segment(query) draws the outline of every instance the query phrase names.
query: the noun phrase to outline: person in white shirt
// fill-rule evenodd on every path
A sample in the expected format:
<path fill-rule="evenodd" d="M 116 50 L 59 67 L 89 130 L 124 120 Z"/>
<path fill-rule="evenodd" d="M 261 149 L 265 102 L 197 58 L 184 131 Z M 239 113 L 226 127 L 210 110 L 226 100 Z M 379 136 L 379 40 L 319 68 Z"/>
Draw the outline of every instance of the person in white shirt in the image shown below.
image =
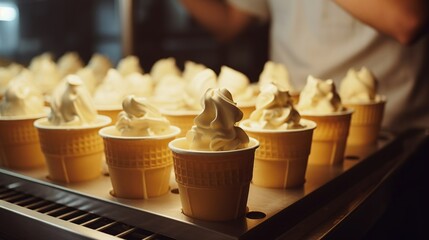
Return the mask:
<path fill-rule="evenodd" d="M 416 127 L 429 128 L 429 38 L 428 34 L 429 10 L 429 2 L 425 0 L 303 0 L 181 0 L 182 3 L 195 18 L 221 41 L 226 41 L 233 38 L 253 23 L 260 21 L 270 21 L 270 60 L 284 64 L 288 69 L 294 86 L 299 90 L 304 86 L 308 75 L 324 79 L 333 79 L 337 86 L 350 68 L 358 69 L 364 66 L 371 70 L 379 81 L 379 93 L 388 96 L 382 128 L 397 132 Z"/>

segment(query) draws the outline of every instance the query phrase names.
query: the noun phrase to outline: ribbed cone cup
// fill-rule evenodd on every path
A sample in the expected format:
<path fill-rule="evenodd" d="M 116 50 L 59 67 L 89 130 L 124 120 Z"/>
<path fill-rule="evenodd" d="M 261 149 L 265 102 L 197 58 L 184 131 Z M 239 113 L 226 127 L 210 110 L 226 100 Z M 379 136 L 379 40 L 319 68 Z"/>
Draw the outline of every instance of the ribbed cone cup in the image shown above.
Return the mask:
<path fill-rule="evenodd" d="M 381 127 L 383 117 L 384 109 L 386 101 L 378 101 L 380 102 L 365 104 L 344 104 L 346 107 L 354 110 L 351 121 L 350 130 L 347 142 L 350 145 L 367 145 L 374 144 L 377 140 Z"/>
<path fill-rule="evenodd" d="M 40 167 L 45 164 L 45 159 L 40 146 L 37 130 L 33 125 L 33 122 L 37 119 L 31 118 L 33 119 L 0 119 L 0 165 L 12 169 L 30 169 Z"/>
<path fill-rule="evenodd" d="M 181 130 L 176 127 L 171 127 L 171 134 L 165 136 L 143 137 L 125 137 L 113 134 L 116 131 L 114 125 L 100 130 L 100 134 L 103 138 L 106 159 L 113 188 L 113 195 L 122 198 L 145 199 L 156 197 L 166 194 L 169 190 L 169 184 L 173 162 L 171 150 L 168 147 L 168 143 L 174 139 Z"/>
<path fill-rule="evenodd" d="M 103 116 L 99 116 L 100 122 L 98 125 L 94 126 L 67 128 L 51 127 L 47 124 L 48 120 L 46 118 L 40 119 L 34 122 L 39 134 L 41 147 L 45 157 L 48 169 L 50 180 L 68 183 L 82 182 L 96 178 L 101 175 L 104 152 L 103 139 L 97 134 L 100 128 L 110 123 L 110 118 Z"/>
<path fill-rule="evenodd" d="M 351 109 L 343 112 L 330 115 L 311 115 L 301 114 L 302 117 L 316 122 L 317 126 L 314 132 L 311 149 L 308 162 L 309 164 L 328 165 L 342 164 L 344 160 L 344 155 L 350 126 L 351 118 L 353 112 Z"/>
<path fill-rule="evenodd" d="M 313 132 L 316 127 L 315 122 L 302 119 L 302 123 L 307 127 L 302 129 L 284 130 L 255 130 L 249 127 L 248 120 L 243 121 L 240 125 L 250 137 L 257 139 L 261 146 L 255 151 L 255 159 L 252 183 L 259 186 L 273 188 L 290 188 L 302 186 L 305 182 L 305 175 L 311 147 Z"/>
<path fill-rule="evenodd" d="M 178 184 L 183 213 L 188 216 L 193 218 L 212 221 L 225 221 L 239 218 L 245 216 L 250 182 L 252 177 L 254 157 L 254 153 L 259 144 L 257 140 L 252 139 L 247 148 L 229 151 L 193 151 L 187 149 L 187 143 L 185 138 L 180 138 L 171 142 L 169 146 L 173 153 L 175 177 Z"/>

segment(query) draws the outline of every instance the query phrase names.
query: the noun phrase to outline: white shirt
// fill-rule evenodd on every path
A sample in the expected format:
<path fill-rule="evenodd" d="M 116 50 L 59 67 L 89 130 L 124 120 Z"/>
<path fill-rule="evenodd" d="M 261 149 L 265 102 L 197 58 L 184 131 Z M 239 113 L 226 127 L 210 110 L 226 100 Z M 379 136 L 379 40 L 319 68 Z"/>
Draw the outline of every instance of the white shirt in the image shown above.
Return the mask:
<path fill-rule="evenodd" d="M 364 66 L 371 70 L 379 81 L 379 94 L 387 96 L 383 127 L 387 129 L 400 131 L 412 127 L 424 127 L 429 128 L 429 40 L 428 35 L 412 46 L 403 46 L 390 37 L 381 33 L 359 21 L 330 0 L 228 0 L 235 6 L 256 16 L 262 20 L 271 20 L 270 39 L 270 57 L 273 61 L 283 63 L 288 69 L 295 88 L 299 90 L 303 87 L 309 74 L 322 79 L 334 79 L 338 89 L 341 80 L 349 68 L 359 69 Z"/>

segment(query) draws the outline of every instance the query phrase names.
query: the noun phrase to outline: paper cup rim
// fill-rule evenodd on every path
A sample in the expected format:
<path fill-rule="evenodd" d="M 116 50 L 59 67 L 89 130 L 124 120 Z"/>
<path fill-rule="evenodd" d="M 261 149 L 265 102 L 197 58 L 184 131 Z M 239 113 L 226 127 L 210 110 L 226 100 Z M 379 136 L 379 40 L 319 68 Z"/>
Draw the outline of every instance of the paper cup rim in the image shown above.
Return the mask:
<path fill-rule="evenodd" d="M 348 106 L 365 105 L 370 105 L 385 104 L 387 101 L 387 97 L 383 95 L 382 95 L 378 101 L 364 102 L 349 102 L 345 101 L 344 100 L 343 105 Z"/>
<path fill-rule="evenodd" d="M 121 104 L 117 104 L 119 105 L 95 105 L 96 110 L 101 111 L 122 111 L 123 109 Z"/>
<path fill-rule="evenodd" d="M 107 131 L 117 128 L 114 126 L 107 126 L 109 127 L 104 127 L 98 131 L 99 135 L 104 138 L 109 138 L 119 140 L 161 140 L 171 138 L 177 136 L 181 132 L 180 128 L 179 128 L 175 126 L 170 126 L 170 129 L 174 130 L 173 131 L 173 132 L 168 134 L 156 136 L 128 136 L 116 135 L 107 133 Z"/>
<path fill-rule="evenodd" d="M 354 111 L 354 109 L 347 108 L 346 110 L 340 112 L 326 113 L 322 114 L 322 113 L 311 114 L 302 112 L 300 112 L 300 114 L 304 119 L 306 116 L 313 117 L 311 116 L 320 117 L 325 117 L 340 116 L 349 115 L 353 113 Z"/>
<path fill-rule="evenodd" d="M 107 116 L 103 115 L 97 115 L 97 123 L 89 125 L 74 126 L 54 125 L 50 124 L 48 119 L 49 118 L 45 117 L 38 119 L 34 122 L 34 126 L 39 129 L 52 130 L 81 130 L 97 128 L 103 127 L 111 123 L 111 118 Z"/>
<path fill-rule="evenodd" d="M 254 100 L 238 101 L 237 102 L 237 107 L 240 108 L 251 107 L 255 107 L 256 105 L 256 99 Z"/>
<path fill-rule="evenodd" d="M 37 119 L 45 117 L 49 114 L 49 107 L 44 107 L 44 113 L 34 114 L 27 115 L 15 116 L 1 116 L 0 114 L 0 121 L 4 121 L 19 120 L 28 120 Z"/>
<path fill-rule="evenodd" d="M 269 133 L 273 134 L 278 133 L 284 133 L 301 132 L 310 130 L 314 130 L 317 126 L 317 123 L 314 121 L 302 118 L 301 119 L 300 123 L 305 123 L 307 127 L 303 128 L 291 129 L 278 130 L 274 129 L 255 129 L 248 126 L 246 124 L 250 122 L 250 119 L 246 119 L 240 122 L 239 126 L 244 130 L 249 132 L 262 133 Z"/>
<path fill-rule="evenodd" d="M 196 116 L 200 114 L 203 110 L 178 110 L 162 109 L 162 108 L 159 110 L 162 115 L 167 116 Z"/>
<path fill-rule="evenodd" d="M 234 153 L 237 153 L 250 150 L 255 149 L 259 147 L 259 142 L 256 138 L 249 137 L 249 144 L 247 147 L 233 150 L 219 151 L 198 150 L 194 150 L 179 148 L 175 146 L 174 147 L 175 143 L 180 142 L 187 141 L 185 136 L 181 138 L 177 138 L 169 142 L 168 147 L 174 152 L 182 154 L 191 155 L 222 155 Z"/>

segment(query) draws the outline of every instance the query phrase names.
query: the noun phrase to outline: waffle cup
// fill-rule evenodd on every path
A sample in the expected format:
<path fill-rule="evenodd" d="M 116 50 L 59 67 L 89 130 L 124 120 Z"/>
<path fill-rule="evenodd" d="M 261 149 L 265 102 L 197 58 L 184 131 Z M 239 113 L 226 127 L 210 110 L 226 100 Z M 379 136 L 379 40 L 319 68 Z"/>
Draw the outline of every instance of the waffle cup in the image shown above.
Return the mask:
<path fill-rule="evenodd" d="M 45 159 L 40 147 L 39 138 L 36 128 L 34 128 L 33 123 L 36 119 L 46 116 L 46 114 L 40 114 L 42 115 L 27 117 L 0 117 L 0 166 L 2 166 L 13 169 L 30 169 L 40 167 L 45 164 Z"/>
<path fill-rule="evenodd" d="M 328 165 L 343 164 L 344 156 L 350 125 L 353 110 L 347 110 L 345 111 L 328 115 L 311 115 L 301 114 L 302 117 L 316 122 L 317 126 L 314 132 L 311 149 L 308 162 L 309 164 Z"/>
<path fill-rule="evenodd" d="M 93 179 L 101 175 L 104 156 L 104 150 L 102 138 L 98 134 L 98 130 L 111 122 L 110 118 L 106 116 L 98 115 L 96 123 L 90 126 L 54 126 L 50 124 L 47 118 L 42 118 L 35 121 L 34 125 L 38 130 L 42 151 L 45 157 L 48 169 L 50 180 L 69 183 L 85 181 Z"/>
<path fill-rule="evenodd" d="M 250 183 L 252 176 L 255 149 L 260 145 L 256 139 L 251 138 L 248 148 L 228 151 L 194 151 L 188 149 L 188 144 L 185 138 L 179 138 L 169 143 L 169 146 L 173 153 L 174 167 L 175 175 L 179 190 L 183 213 L 190 217 L 203 220 L 216 221 L 225 221 L 239 218 L 245 216 Z"/>
<path fill-rule="evenodd" d="M 106 107 L 102 107 L 98 106 L 97 109 L 98 114 L 101 115 L 108 116 L 110 119 L 111 117 L 111 123 L 108 125 L 112 125 L 117 122 L 118 118 L 118 114 L 122 111 L 122 106 L 120 105 L 116 106 Z"/>
<path fill-rule="evenodd" d="M 249 127 L 250 120 L 245 120 L 240 123 L 240 127 L 251 137 L 257 139 L 260 143 L 260 148 L 256 149 L 252 183 L 261 187 L 278 188 L 290 188 L 302 186 L 305 182 L 305 175 L 312 142 L 313 131 L 316 127 L 316 122 L 303 119 L 301 121 L 307 128 L 284 130 L 256 130 Z"/>
<path fill-rule="evenodd" d="M 349 134 L 347 144 L 352 145 L 369 145 L 374 144 L 377 140 L 378 136 L 380 132 L 386 100 L 383 97 L 382 100 L 377 102 L 364 104 L 360 104 L 344 103 L 346 107 L 354 110 L 351 121 Z"/>
<path fill-rule="evenodd" d="M 166 194 L 169 190 L 169 184 L 173 163 L 172 154 L 167 144 L 179 134 L 180 128 L 171 125 L 169 134 L 158 136 L 126 137 L 120 135 L 114 126 L 110 126 L 100 130 L 99 133 L 103 138 L 105 149 L 106 160 L 110 175 L 111 182 L 113 187 L 112 195 L 116 197 L 138 199 L 147 199 L 160 196 Z"/>
<path fill-rule="evenodd" d="M 176 126 L 180 128 L 180 132 L 177 138 L 184 137 L 185 137 L 187 132 L 191 129 L 194 124 L 194 120 L 197 115 L 202 111 L 192 110 L 179 110 L 175 111 L 171 110 L 161 109 L 161 111 L 162 115 L 166 117 L 169 121 L 172 126 Z"/>

